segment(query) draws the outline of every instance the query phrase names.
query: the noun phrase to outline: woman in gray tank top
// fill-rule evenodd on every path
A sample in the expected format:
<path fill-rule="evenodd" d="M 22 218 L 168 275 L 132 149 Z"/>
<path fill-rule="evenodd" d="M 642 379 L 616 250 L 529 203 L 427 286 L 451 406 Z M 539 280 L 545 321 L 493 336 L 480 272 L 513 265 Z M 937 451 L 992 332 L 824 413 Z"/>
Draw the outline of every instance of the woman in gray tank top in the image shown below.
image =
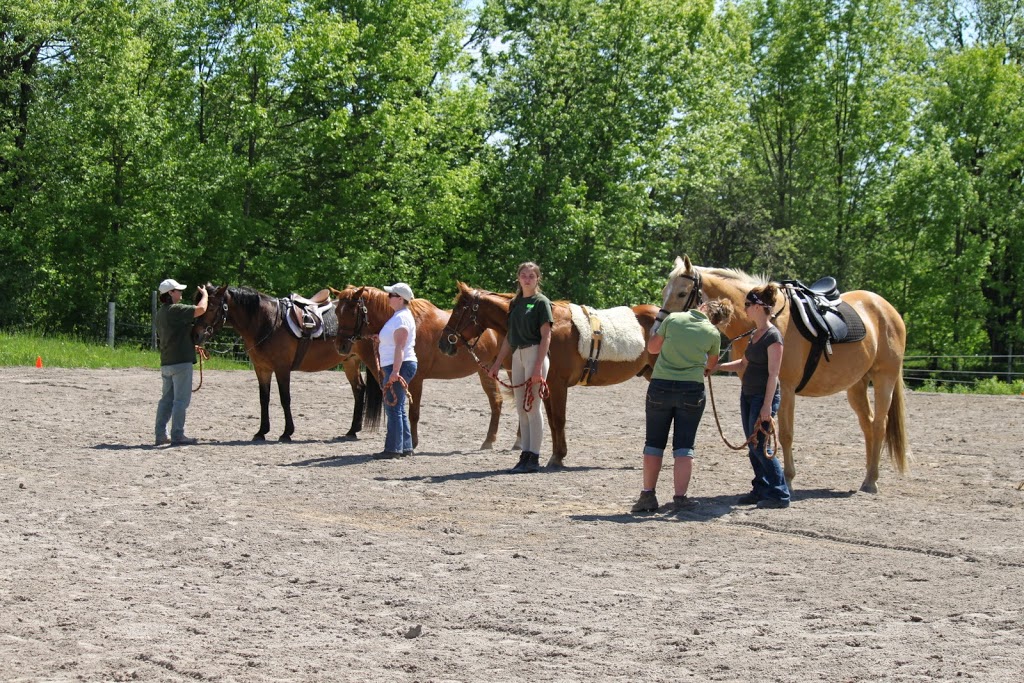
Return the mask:
<path fill-rule="evenodd" d="M 778 379 L 783 355 L 783 336 L 770 320 L 781 292 L 776 284 L 770 283 L 750 290 L 746 295 L 744 311 L 756 327 L 743 357 L 714 367 L 711 371 L 731 371 L 740 373 L 742 377 L 740 404 L 744 432 L 748 439 L 757 432 L 759 425 L 770 421 L 778 411 L 781 396 Z M 756 504 L 758 508 L 775 509 L 789 507 L 791 497 L 785 478 L 782 464 L 766 446 L 766 435 L 759 432 L 755 443 L 748 445 L 749 457 L 754 474 L 751 491 L 738 499 L 738 503 L 743 505 Z"/>

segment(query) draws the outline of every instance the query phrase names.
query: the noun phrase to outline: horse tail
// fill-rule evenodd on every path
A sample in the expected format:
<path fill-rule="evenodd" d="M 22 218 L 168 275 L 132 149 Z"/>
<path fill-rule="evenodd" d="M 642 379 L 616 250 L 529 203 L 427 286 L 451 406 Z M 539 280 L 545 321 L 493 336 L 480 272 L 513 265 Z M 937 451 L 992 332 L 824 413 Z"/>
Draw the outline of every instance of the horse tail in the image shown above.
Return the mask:
<path fill-rule="evenodd" d="M 887 418 L 885 439 L 888 450 L 893 463 L 900 473 L 905 473 L 908 469 L 908 445 L 906 427 L 906 419 L 903 376 L 901 371 L 896 380 Z"/>
<path fill-rule="evenodd" d="M 377 378 L 371 370 L 367 369 L 365 374 L 364 393 L 364 404 L 363 421 L 364 427 L 370 431 L 378 431 L 381 419 L 383 404 L 383 393 Z"/>

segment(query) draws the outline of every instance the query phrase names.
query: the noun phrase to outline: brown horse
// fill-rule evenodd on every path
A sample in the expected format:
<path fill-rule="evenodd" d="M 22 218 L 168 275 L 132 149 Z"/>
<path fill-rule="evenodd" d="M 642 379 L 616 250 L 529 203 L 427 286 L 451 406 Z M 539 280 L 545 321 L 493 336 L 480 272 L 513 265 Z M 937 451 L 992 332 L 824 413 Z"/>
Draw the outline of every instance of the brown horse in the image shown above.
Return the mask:
<path fill-rule="evenodd" d="M 844 293 L 841 298 L 856 310 L 865 325 L 866 335 L 862 341 L 833 345 L 830 362 L 820 362 L 804 389 L 799 392 L 800 396 L 821 397 L 845 390 L 849 403 L 856 413 L 865 439 L 867 474 L 860 491 L 876 493 L 881 451 L 884 443 L 898 472 L 905 472 L 908 465 L 902 366 L 907 332 L 902 318 L 892 305 L 875 293 L 861 290 Z M 699 304 L 699 293 L 710 299 L 724 298 L 733 302 L 737 311 L 743 311 L 744 296 L 751 288 L 768 283 L 764 278 L 755 278 L 741 271 L 693 266 L 688 257 L 678 258 L 663 293 L 665 312 L 686 310 Z M 784 451 L 784 470 L 787 481 L 791 485 L 795 472 L 792 449 L 796 388 L 801 381 L 811 345 L 791 323 L 789 299 L 778 309 L 775 323 L 784 337 L 784 353 L 780 372 L 781 398 L 779 413 L 779 439 Z M 751 329 L 754 323 L 740 312 L 723 331 L 731 339 Z M 741 357 L 746 347 L 745 336 L 734 345 L 733 357 Z M 873 385 L 874 409 L 869 401 L 868 385 Z"/>
<path fill-rule="evenodd" d="M 408 305 L 416 323 L 415 350 L 418 362 L 417 371 L 409 385 L 410 396 L 409 417 L 414 447 L 418 444 L 418 422 L 420 414 L 423 381 L 429 379 L 457 379 L 477 373 L 490 405 L 491 415 L 488 432 L 480 449 L 492 449 L 496 440 L 503 399 L 496 381 L 488 375 L 471 353 L 466 350 L 450 357 L 439 353 L 438 344 L 451 312 L 440 309 L 426 299 L 413 299 Z M 355 351 L 369 367 L 378 367 L 375 349 L 368 342 L 369 336 L 378 334 L 393 313 L 387 302 L 387 293 L 377 288 L 348 286 L 344 291 L 330 290 L 337 299 L 336 308 L 339 325 L 339 350 L 344 353 L 354 347 Z M 497 354 L 499 339 L 492 333 L 481 336 L 474 352 L 481 362 L 493 361 Z"/>
<path fill-rule="evenodd" d="M 271 376 L 276 375 L 282 407 L 285 417 L 285 429 L 279 440 L 289 442 L 295 430 L 290 407 L 290 375 L 293 370 L 309 372 L 329 370 L 342 364 L 355 399 L 355 406 L 351 426 L 344 438 L 356 438 L 362 427 L 365 412 L 368 427 L 373 429 L 377 426 L 382 398 L 380 388 L 371 371 L 364 380 L 360 370 L 360 358 L 354 354 L 339 354 L 335 339 L 323 337 L 301 341 L 292 334 L 283 318 L 283 310 L 279 300 L 248 288 L 217 287 L 207 284 L 208 310 L 193 326 L 193 339 L 198 343 L 204 343 L 225 326 L 231 327 L 242 337 L 258 378 L 261 415 L 260 428 L 252 440 L 263 441 L 270 428 L 269 407 Z"/>
<path fill-rule="evenodd" d="M 552 437 L 552 454 L 547 467 L 561 468 L 567 452 L 565 432 L 567 390 L 581 381 L 587 361 L 579 352 L 579 332 L 573 324 L 568 302 L 558 301 L 551 305 L 555 319 L 549 351 L 550 368 L 547 380 L 550 396 L 544 403 Z M 450 322 L 440 343 L 441 350 L 449 354 L 455 353 L 459 343 L 468 344 L 488 330 L 494 330 L 503 337 L 508 333 L 507 320 L 512 294 L 499 294 L 472 288 L 461 282 Z M 649 379 L 657 357 L 649 355 L 645 347 L 640 356 L 632 361 L 601 361 L 599 371 L 593 374 L 587 385 L 594 386 L 606 386 L 616 384 L 641 375 Z M 657 308 L 651 305 L 640 305 L 631 307 L 647 338 L 656 318 Z"/>

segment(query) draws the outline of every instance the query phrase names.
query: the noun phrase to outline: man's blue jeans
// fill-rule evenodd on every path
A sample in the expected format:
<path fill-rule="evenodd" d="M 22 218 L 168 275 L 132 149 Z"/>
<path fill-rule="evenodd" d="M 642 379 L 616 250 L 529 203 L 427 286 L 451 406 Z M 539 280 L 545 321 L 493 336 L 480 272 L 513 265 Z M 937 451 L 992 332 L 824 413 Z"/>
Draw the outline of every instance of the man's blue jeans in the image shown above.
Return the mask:
<path fill-rule="evenodd" d="M 693 457 L 696 432 L 705 407 L 705 388 L 703 382 L 695 382 L 654 379 L 649 384 L 646 401 L 646 437 L 643 455 L 648 456 L 663 456 L 668 440 L 669 431 L 674 422 L 672 445 L 674 457 Z"/>
<path fill-rule="evenodd" d="M 193 375 L 193 364 L 188 362 L 174 364 L 161 366 L 162 388 L 162 393 L 158 404 L 155 427 L 155 436 L 158 441 L 167 437 L 166 433 L 168 420 L 171 424 L 171 430 L 170 437 L 173 442 L 185 438 L 184 429 L 186 412 L 191 400 Z"/>
<path fill-rule="evenodd" d="M 770 458 L 765 455 L 766 436 L 759 433 L 756 444 L 748 446 L 749 458 L 754 474 L 752 481 L 753 492 L 763 499 L 770 499 L 788 502 L 790 498 L 790 492 L 786 483 L 783 467 L 779 453 Z M 748 439 L 758 428 L 758 420 L 764 400 L 763 394 L 749 396 L 741 394 L 740 400 L 741 416 L 745 435 Z M 771 415 L 776 415 L 782 398 L 777 388 L 772 400 Z"/>
<path fill-rule="evenodd" d="M 407 400 L 405 390 L 401 385 L 396 383 L 393 387 L 397 400 L 394 406 L 388 405 L 393 393 L 389 390 L 385 395 L 385 411 L 387 423 L 387 430 L 384 450 L 388 452 L 399 453 L 413 450 L 411 426 L 406 409 Z M 418 363 L 414 361 L 404 361 L 399 370 L 399 374 L 408 384 L 416 374 Z M 393 365 L 381 367 L 386 381 L 391 376 Z"/>

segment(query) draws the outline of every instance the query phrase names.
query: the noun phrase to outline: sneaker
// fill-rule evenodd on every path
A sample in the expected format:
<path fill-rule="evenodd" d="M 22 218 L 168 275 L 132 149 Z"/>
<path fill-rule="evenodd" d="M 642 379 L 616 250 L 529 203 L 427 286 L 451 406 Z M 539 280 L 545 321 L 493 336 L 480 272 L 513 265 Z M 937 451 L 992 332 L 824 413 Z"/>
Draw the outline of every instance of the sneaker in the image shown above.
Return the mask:
<path fill-rule="evenodd" d="M 673 497 L 673 504 L 676 511 L 691 511 L 699 507 L 699 501 L 689 498 L 685 495 Z"/>
<path fill-rule="evenodd" d="M 777 499 L 772 499 L 768 498 L 760 500 L 757 504 L 757 509 L 781 509 L 788 508 L 791 502 Z"/>
<path fill-rule="evenodd" d="M 171 442 L 170 438 L 166 436 L 157 437 L 155 441 L 155 445 L 158 446 L 169 444 Z"/>
<path fill-rule="evenodd" d="M 632 514 L 658 511 L 659 505 L 654 490 L 650 491 L 642 491 L 638 500 L 631 509 Z"/>
<path fill-rule="evenodd" d="M 753 505 L 758 503 L 761 499 L 760 495 L 756 491 L 752 491 L 738 498 L 737 504 L 742 505 Z"/>
<path fill-rule="evenodd" d="M 530 454 L 528 451 L 523 451 L 521 454 L 517 463 L 509 472 L 514 474 L 525 473 Z"/>
<path fill-rule="evenodd" d="M 378 453 L 372 454 L 372 459 L 395 459 L 403 457 L 403 453 L 401 452 L 384 450 Z"/>
<path fill-rule="evenodd" d="M 174 439 L 170 440 L 170 446 L 182 446 L 195 445 L 198 443 L 198 439 L 189 437 L 182 437 L 178 439 Z"/>

